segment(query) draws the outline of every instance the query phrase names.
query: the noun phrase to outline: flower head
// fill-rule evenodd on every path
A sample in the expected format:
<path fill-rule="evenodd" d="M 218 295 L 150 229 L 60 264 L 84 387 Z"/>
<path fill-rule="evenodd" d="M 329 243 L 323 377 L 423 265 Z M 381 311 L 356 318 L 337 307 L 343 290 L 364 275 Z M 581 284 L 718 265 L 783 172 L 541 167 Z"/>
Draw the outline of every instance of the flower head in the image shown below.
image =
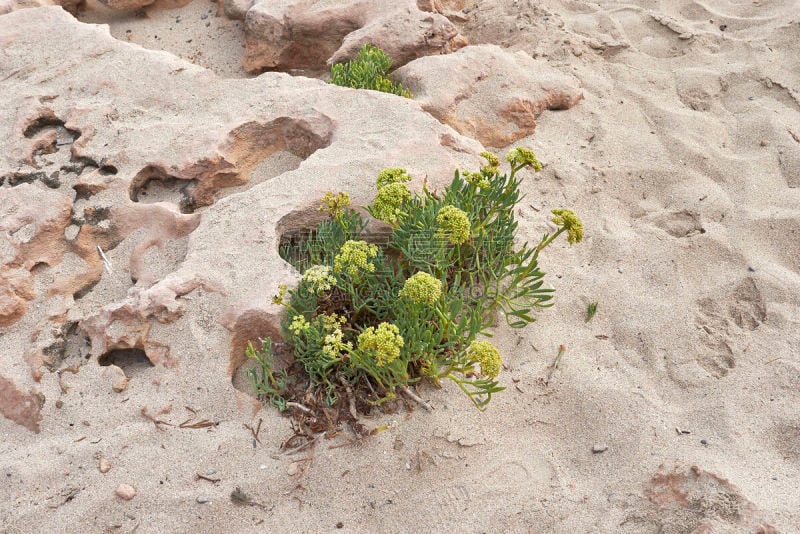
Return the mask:
<path fill-rule="evenodd" d="M 284 305 L 286 304 L 283 299 L 287 292 L 287 287 L 284 283 L 279 286 L 279 291 L 277 295 L 273 296 L 272 301 L 275 304 L 280 305 Z"/>
<path fill-rule="evenodd" d="M 481 374 L 491 378 L 498 377 L 501 368 L 502 360 L 499 351 L 492 344 L 487 341 L 473 341 L 469 347 L 467 355 L 470 360 L 480 364 Z"/>
<path fill-rule="evenodd" d="M 407 299 L 414 303 L 431 305 L 437 301 L 441 296 L 442 292 L 442 282 L 426 272 L 418 272 L 408 279 L 399 293 L 399 297 Z"/>
<path fill-rule="evenodd" d="M 465 172 L 464 177 L 465 181 L 477 187 L 484 189 L 488 189 L 491 185 L 489 180 L 482 173 L 472 172 Z"/>
<path fill-rule="evenodd" d="M 331 267 L 322 265 L 313 265 L 306 270 L 303 275 L 302 280 L 304 282 L 318 295 L 330 290 L 336 283 L 336 279 L 331 273 Z"/>
<path fill-rule="evenodd" d="M 299 336 L 302 333 L 306 331 L 310 328 L 310 324 L 303 315 L 300 314 L 293 316 L 289 329 L 295 336 Z"/>
<path fill-rule="evenodd" d="M 349 352 L 353 347 L 352 342 L 343 342 L 344 335 L 340 327 L 338 326 L 325 336 L 322 349 L 324 354 L 332 358 L 339 358 L 343 352 Z"/>
<path fill-rule="evenodd" d="M 400 355 L 400 349 L 404 346 L 404 341 L 397 326 L 384 322 L 375 327 L 370 327 L 364 330 L 358 337 L 358 349 L 372 357 L 376 360 L 378 366 L 383 366 L 392 362 Z"/>
<path fill-rule="evenodd" d="M 341 192 L 335 195 L 331 192 L 326 192 L 322 200 L 322 204 L 319 208 L 319 211 L 326 211 L 333 217 L 339 217 L 350 204 L 350 196 L 345 192 Z"/>
<path fill-rule="evenodd" d="M 376 182 L 378 189 L 380 189 L 389 184 L 402 183 L 410 181 L 411 177 L 404 168 L 394 167 L 396 168 L 386 168 L 381 171 L 378 176 Z"/>
<path fill-rule="evenodd" d="M 532 150 L 524 147 L 518 147 L 511 150 L 506 157 L 507 161 L 514 167 L 530 166 L 537 172 L 542 171 L 542 166 Z"/>
<path fill-rule="evenodd" d="M 445 237 L 453 244 L 462 244 L 469 239 L 471 230 L 471 223 L 466 213 L 462 210 L 451 205 L 448 205 L 441 208 L 436 218 L 439 228 L 436 235 L 440 237 Z"/>
<path fill-rule="evenodd" d="M 375 266 L 369 260 L 376 257 L 378 253 L 377 246 L 369 244 L 364 241 L 360 241 L 348 240 L 341 248 L 339 252 L 334 259 L 334 270 L 339 273 L 343 272 L 350 275 L 355 279 L 359 279 L 362 272 L 375 272 Z"/>
<path fill-rule="evenodd" d="M 411 193 L 408 188 L 403 183 L 395 182 L 380 187 L 372 205 L 372 213 L 377 219 L 385 221 L 395 225 L 404 215 L 402 208 L 405 203 L 411 200 Z"/>
<path fill-rule="evenodd" d="M 568 233 L 568 243 L 573 244 L 579 242 L 583 239 L 583 226 L 580 220 L 572 210 L 566 209 L 554 209 L 552 212 L 554 216 L 552 220 L 557 226 L 565 228 Z"/>
<path fill-rule="evenodd" d="M 499 169 L 500 161 L 498 157 L 494 154 L 488 151 L 480 152 L 480 156 L 487 160 L 488 164 L 481 169 L 481 170 L 490 175 L 494 175 L 499 173 Z"/>
<path fill-rule="evenodd" d="M 327 332 L 332 332 L 339 328 L 346 323 L 346 318 L 333 313 L 334 314 L 322 314 L 318 316 L 320 318 L 323 329 Z"/>

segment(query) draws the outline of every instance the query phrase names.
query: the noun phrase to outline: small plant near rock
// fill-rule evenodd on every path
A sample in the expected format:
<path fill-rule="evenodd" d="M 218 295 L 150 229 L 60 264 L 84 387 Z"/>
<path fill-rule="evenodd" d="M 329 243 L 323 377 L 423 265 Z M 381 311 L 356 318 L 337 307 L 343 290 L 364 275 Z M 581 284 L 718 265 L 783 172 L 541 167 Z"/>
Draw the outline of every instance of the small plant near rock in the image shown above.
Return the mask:
<path fill-rule="evenodd" d="M 368 221 L 350 206 L 347 194 L 326 193 L 321 208 L 330 216 L 305 238 L 282 246 L 282 256 L 304 274 L 296 289 L 281 288 L 273 301 L 287 308 L 282 330 L 295 359 L 294 366 L 276 373 L 273 369 L 272 341 L 264 340 L 258 350 L 251 345 L 246 354 L 258 364 L 249 374 L 256 392 L 279 409 L 300 405 L 305 413 L 334 413 L 353 416 L 396 398 L 400 392 L 420 402 L 408 387 L 423 381 L 437 385 L 446 380 L 453 381 L 478 409 L 484 409 L 495 394 L 504 389 L 497 380 L 503 367 L 499 350 L 486 338 L 499 312 L 511 328 L 522 328 L 533 321 L 532 309 L 550 306 L 553 290 L 544 286 L 544 273 L 538 268 L 539 253 L 563 233 L 572 244 L 583 238 L 582 224 L 571 210 L 553 209 L 554 234 L 545 234 L 537 244 L 515 246 L 517 226 L 514 209 L 521 199 L 519 171 L 527 167 L 538 172 L 542 167 L 531 150 L 517 147 L 507 155 L 511 173 L 500 174 L 498 157 L 488 152 L 481 154 L 489 162 L 478 172 L 456 172 L 452 182 L 440 193 L 423 186 L 421 193 L 412 193 L 407 184 L 412 178 L 401 168 L 387 168 L 378 175 L 376 197 L 365 211 L 391 226 L 391 235 L 382 247 L 365 241 L 363 233 Z"/>
<path fill-rule="evenodd" d="M 386 76 L 391 68 L 391 59 L 379 48 L 365 44 L 360 50 L 356 58 L 348 62 L 335 64 L 331 68 L 331 83 L 340 86 L 362 89 L 369 89 L 394 94 L 408 98 L 412 97 L 411 93 L 400 84 L 393 82 Z"/>

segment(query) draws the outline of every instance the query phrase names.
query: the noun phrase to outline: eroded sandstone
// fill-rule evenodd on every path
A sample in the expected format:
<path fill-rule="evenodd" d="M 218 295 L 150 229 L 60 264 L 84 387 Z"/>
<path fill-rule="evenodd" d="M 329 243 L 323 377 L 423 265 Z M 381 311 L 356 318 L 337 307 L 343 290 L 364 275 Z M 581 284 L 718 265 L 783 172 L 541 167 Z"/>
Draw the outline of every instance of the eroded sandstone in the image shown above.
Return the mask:
<path fill-rule="evenodd" d="M 55 6 L 14 12 L 0 18 L 0 40 L 6 53 L 0 76 L 0 91 L 8 97 L 0 113 L 0 168 L 3 217 L 0 244 L 1 375 L 19 395 L 4 404 L 3 412 L 32 430 L 48 422 L 48 405 L 39 413 L 39 390 L 56 388 L 68 401 L 73 390 L 64 380 L 86 388 L 81 367 L 97 365 L 115 351 L 140 351 L 158 370 L 191 387 L 203 376 L 210 395 L 235 399 L 230 377 L 241 364 L 243 347 L 263 336 L 277 337 L 281 309 L 270 302 L 279 283 L 293 283 L 298 273 L 277 255 L 282 233 L 306 229 L 325 191 L 348 190 L 355 204 L 367 204 L 374 194 L 374 176 L 387 165 L 406 166 L 419 187 L 425 175 L 432 185 L 450 179 L 453 168 L 476 164 L 480 145 L 436 121 L 411 100 L 374 92 L 345 90 L 316 80 L 272 72 L 251 80 L 224 80 L 203 69 L 164 53 L 145 50 L 113 39 L 105 27 L 82 24 Z M 134 396 L 151 381 L 132 379 L 124 393 Z M 184 242 L 179 256 L 161 258 L 174 242 Z M 46 41 L 62 43 L 59 49 L 39 46 Z"/>
<path fill-rule="evenodd" d="M 352 59 L 363 45 L 368 43 L 383 49 L 392 60 L 394 67 L 400 66 L 418 57 L 446 52 L 465 44 L 456 27 L 444 16 L 420 10 L 414 0 L 404 0 L 397 2 L 383 2 L 375 0 L 359 0 L 335 3 L 318 0 L 313 1 L 285 0 L 278 2 L 261 0 L 255 2 L 247 12 L 245 19 L 246 46 L 243 67 L 248 72 L 260 72 L 264 70 L 286 70 L 298 69 L 314 71 L 327 70 L 332 64 Z"/>
<path fill-rule="evenodd" d="M 409 89 L 425 110 L 463 134 L 478 140 L 486 146 L 504 147 L 535 132 L 537 118 L 543 111 L 569 109 L 583 98 L 579 80 L 552 67 L 542 60 L 535 60 L 522 51 L 512 53 L 494 45 L 477 45 L 464 48 L 452 54 L 432 56 L 417 59 L 395 71 L 393 77 Z"/>

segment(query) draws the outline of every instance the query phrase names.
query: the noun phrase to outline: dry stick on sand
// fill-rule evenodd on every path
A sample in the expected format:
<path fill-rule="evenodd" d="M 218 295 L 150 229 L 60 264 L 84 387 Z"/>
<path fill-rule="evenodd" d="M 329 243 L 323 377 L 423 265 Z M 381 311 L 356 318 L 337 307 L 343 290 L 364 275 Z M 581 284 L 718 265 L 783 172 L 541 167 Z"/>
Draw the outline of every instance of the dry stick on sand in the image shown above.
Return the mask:
<path fill-rule="evenodd" d="M 558 367 L 561 359 L 566 350 L 566 346 L 562 344 L 559 348 L 559 351 L 554 361 L 551 365 L 546 379 L 544 384 L 548 385 L 552 377 L 553 373 Z"/>
<path fill-rule="evenodd" d="M 349 383 L 340 375 L 338 377 L 341 384 L 344 386 L 348 396 L 349 410 L 351 417 L 356 421 L 360 420 L 359 419 L 356 408 L 355 400 L 352 389 Z"/>
<path fill-rule="evenodd" d="M 417 395 L 413 392 L 407 386 L 401 388 L 401 391 L 410 398 L 422 406 L 428 411 L 433 411 L 433 407 L 426 401 Z"/>

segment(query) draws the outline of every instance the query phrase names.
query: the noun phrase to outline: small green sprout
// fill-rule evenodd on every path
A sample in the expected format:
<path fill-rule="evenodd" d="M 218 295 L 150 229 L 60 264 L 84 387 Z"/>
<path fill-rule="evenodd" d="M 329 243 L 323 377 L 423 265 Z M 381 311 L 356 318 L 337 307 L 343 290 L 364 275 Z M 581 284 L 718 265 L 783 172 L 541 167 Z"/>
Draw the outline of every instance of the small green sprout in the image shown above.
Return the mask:
<path fill-rule="evenodd" d="M 588 305 L 587 310 L 587 314 L 586 321 L 584 322 L 588 322 L 592 320 L 592 319 L 595 315 L 597 311 L 598 302 L 593 302 Z"/>
<path fill-rule="evenodd" d="M 334 64 L 331 68 L 331 84 L 359 89 L 369 89 L 393 94 L 411 99 L 411 93 L 400 84 L 391 81 L 386 76 L 391 68 L 391 60 L 381 49 L 366 43 L 360 50 L 356 58 L 348 62 Z"/>

